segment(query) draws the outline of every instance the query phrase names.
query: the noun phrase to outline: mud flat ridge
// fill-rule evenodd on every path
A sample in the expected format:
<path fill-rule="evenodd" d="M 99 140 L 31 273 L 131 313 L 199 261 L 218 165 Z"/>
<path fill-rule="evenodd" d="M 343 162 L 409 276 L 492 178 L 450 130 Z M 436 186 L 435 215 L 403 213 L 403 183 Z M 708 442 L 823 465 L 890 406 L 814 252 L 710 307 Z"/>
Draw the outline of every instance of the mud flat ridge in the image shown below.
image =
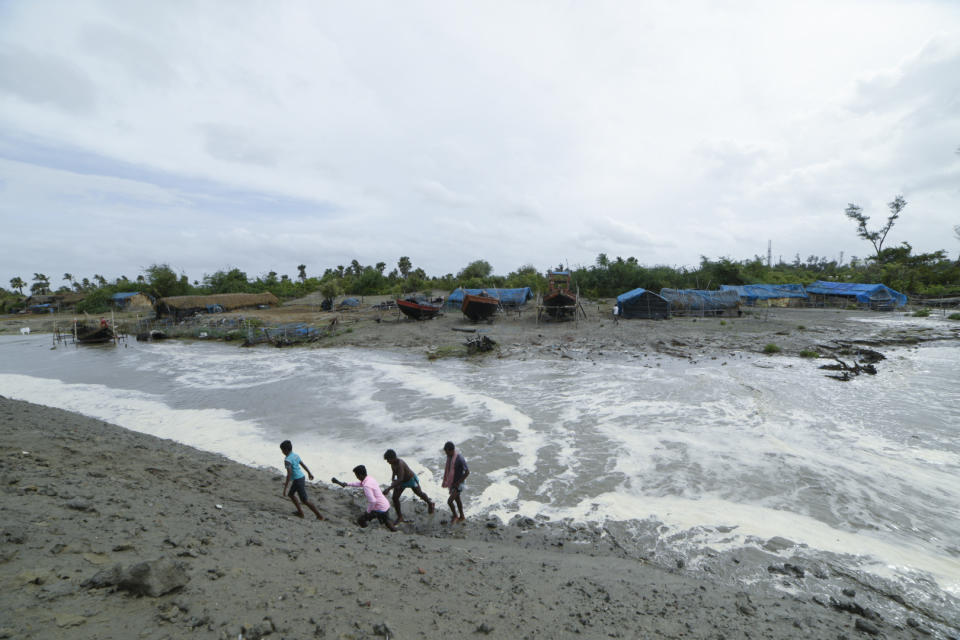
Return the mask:
<path fill-rule="evenodd" d="M 219 456 L 56 409 L 0 397 L 0 638 L 414 638 L 469 637 L 512 638 L 959 638 L 956 600 L 916 603 L 906 594 L 865 576 L 839 573 L 825 562 L 814 565 L 778 555 L 790 542 L 772 538 L 756 548 L 687 557 L 658 537 L 656 524 L 638 532 L 635 523 L 586 524 L 517 517 L 512 523 L 478 519 L 451 528 L 444 507 L 430 517 L 420 503 L 408 502 L 406 528 L 393 534 L 375 525 L 360 530 L 353 521 L 362 508 L 360 495 L 317 483 L 309 489 L 327 520 L 295 519 L 290 503 L 280 497 L 282 479 L 276 471 L 246 467 Z"/>

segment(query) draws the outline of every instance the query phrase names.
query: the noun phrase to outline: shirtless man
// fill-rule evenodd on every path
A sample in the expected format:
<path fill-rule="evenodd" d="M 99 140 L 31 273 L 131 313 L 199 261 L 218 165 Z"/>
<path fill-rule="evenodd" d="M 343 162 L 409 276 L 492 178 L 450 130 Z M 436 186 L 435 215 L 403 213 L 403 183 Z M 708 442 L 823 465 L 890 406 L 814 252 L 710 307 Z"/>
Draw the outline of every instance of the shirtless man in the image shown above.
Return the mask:
<path fill-rule="evenodd" d="M 395 450 L 389 449 L 384 453 L 384 458 L 392 467 L 392 483 L 384 492 L 387 496 L 393 490 L 393 497 L 392 502 L 397 514 L 397 518 L 394 524 L 398 524 L 404 520 L 401 510 L 400 499 L 401 495 L 405 489 L 409 488 L 428 505 L 428 513 L 434 513 L 435 504 L 422 490 L 419 484 L 418 478 L 404 460 L 398 458 Z"/>

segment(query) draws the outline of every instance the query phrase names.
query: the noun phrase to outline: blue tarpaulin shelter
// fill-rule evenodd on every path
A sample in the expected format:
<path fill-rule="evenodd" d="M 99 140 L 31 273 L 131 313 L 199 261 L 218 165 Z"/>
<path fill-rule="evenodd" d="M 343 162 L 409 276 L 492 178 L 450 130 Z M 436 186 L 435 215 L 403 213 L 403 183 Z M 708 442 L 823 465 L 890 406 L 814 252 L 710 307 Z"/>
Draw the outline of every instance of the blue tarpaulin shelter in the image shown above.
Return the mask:
<path fill-rule="evenodd" d="M 907 296 L 892 289 L 882 284 L 868 284 L 816 281 L 806 288 L 807 293 L 823 297 L 821 301 L 825 301 L 832 297 L 842 300 L 854 301 L 875 310 L 889 310 L 907 304 Z"/>
<path fill-rule="evenodd" d="M 502 288 L 468 289 L 458 288 L 451 292 L 446 302 L 448 307 L 458 308 L 462 305 L 465 294 L 474 295 L 479 295 L 484 292 L 491 296 L 498 298 L 502 307 L 509 308 L 513 308 L 518 307 L 524 304 L 529 300 L 533 298 L 533 293 L 529 287 L 521 288 Z"/>
<path fill-rule="evenodd" d="M 345 298 L 338 303 L 338 308 L 349 307 L 357 307 L 361 304 L 358 299 L 351 297 L 347 297 L 349 298 Z"/>
<path fill-rule="evenodd" d="M 735 291 L 683 289 L 673 289 L 663 288 L 659 294 L 670 303 L 672 313 L 679 315 L 691 313 L 695 314 L 708 313 L 717 314 L 729 309 L 735 309 L 739 306 L 740 300 L 739 294 Z"/>
<path fill-rule="evenodd" d="M 808 295 L 801 284 L 751 284 L 749 285 L 721 285 L 720 289 L 724 291 L 731 290 L 737 292 L 742 302 L 749 306 L 753 306 L 759 301 L 792 299 L 801 300 L 808 299 Z"/>
<path fill-rule="evenodd" d="M 617 296 L 616 314 L 623 318 L 670 318 L 670 304 L 667 300 L 653 292 L 642 288 L 637 288 Z"/>

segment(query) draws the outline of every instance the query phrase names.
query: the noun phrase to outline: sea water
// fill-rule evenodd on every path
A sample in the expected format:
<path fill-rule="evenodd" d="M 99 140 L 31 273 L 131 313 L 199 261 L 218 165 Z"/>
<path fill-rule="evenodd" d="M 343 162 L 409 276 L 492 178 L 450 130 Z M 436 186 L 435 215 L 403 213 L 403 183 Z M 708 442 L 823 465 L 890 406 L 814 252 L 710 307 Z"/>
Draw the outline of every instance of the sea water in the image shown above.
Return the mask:
<path fill-rule="evenodd" d="M 392 447 L 415 468 L 428 494 L 440 497 L 444 441 L 455 441 L 472 469 L 464 499 L 470 516 L 485 514 L 506 520 L 518 514 L 585 521 L 627 520 L 656 522 L 663 535 L 714 548 L 753 544 L 779 535 L 815 553 L 840 554 L 860 567 L 891 578 L 929 583 L 960 596 L 960 345 L 955 340 L 889 351 L 877 374 L 842 383 L 827 377 L 814 360 L 735 353 L 695 363 L 636 351 L 560 359 L 523 356 L 428 361 L 421 353 L 357 349 L 243 349 L 231 344 L 167 342 L 98 347 L 52 347 L 50 336 L 0 336 L 0 395 L 76 412 L 225 455 L 239 462 L 281 470 L 280 440 L 289 438 L 319 478 L 346 477 L 362 462 L 381 483 L 390 479 L 382 451 Z"/>

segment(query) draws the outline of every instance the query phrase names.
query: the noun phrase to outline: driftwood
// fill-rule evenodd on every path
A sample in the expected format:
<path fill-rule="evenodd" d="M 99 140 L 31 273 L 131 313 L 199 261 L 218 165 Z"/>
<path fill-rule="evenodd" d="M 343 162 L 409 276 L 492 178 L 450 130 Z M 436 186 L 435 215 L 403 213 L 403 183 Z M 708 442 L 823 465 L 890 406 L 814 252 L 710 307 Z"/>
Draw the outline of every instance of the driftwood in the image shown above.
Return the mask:
<path fill-rule="evenodd" d="M 823 370 L 839 371 L 839 375 L 834 375 L 826 376 L 841 381 L 849 381 L 854 377 L 864 373 L 871 375 L 876 375 L 877 371 L 874 365 L 870 363 L 863 364 L 855 362 L 852 366 L 836 357 L 833 358 L 838 364 L 829 364 L 818 367 Z"/>
<path fill-rule="evenodd" d="M 454 331 L 462 332 L 467 333 L 476 333 L 477 329 L 475 328 L 452 327 L 451 329 Z"/>
<path fill-rule="evenodd" d="M 861 374 L 876 375 L 877 370 L 874 364 L 887 358 L 881 353 L 874 350 L 856 346 L 852 342 L 836 342 L 840 347 L 839 351 L 841 355 L 851 355 L 855 358 L 853 363 L 849 364 L 835 355 L 831 357 L 837 363 L 821 365 L 819 369 L 840 372 L 836 375 L 828 375 L 827 377 L 842 381 L 848 381 Z M 819 345 L 828 350 L 838 350 L 835 346 Z"/>

